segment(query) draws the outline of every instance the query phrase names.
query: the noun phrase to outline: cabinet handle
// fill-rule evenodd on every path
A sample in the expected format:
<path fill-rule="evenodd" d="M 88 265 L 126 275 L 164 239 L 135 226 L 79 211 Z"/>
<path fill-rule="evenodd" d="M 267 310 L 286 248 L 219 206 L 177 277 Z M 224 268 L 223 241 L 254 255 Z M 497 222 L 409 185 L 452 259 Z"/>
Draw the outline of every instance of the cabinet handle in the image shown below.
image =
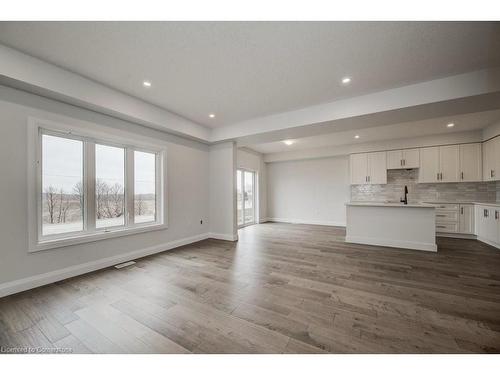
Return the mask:
<path fill-rule="evenodd" d="M 401 158 L 400 162 L 400 166 L 403 166 L 403 161 Z"/>
<path fill-rule="evenodd" d="M 490 171 L 490 178 L 493 178 L 493 172 L 495 171 L 491 170 Z"/>
<path fill-rule="evenodd" d="M 462 181 L 464 178 L 464 174 L 465 173 L 461 172 L 461 177 Z"/>
<path fill-rule="evenodd" d="M 495 220 L 498 220 L 499 218 L 499 211 L 497 210 L 495 210 Z"/>
<path fill-rule="evenodd" d="M 437 180 L 439 180 L 439 173 L 437 173 Z"/>
<path fill-rule="evenodd" d="M 483 212 L 483 216 L 487 218 L 489 215 L 488 209 L 484 209 Z"/>
<path fill-rule="evenodd" d="M 435 215 L 438 217 L 445 217 L 448 215 L 440 214 Z"/>
<path fill-rule="evenodd" d="M 462 216 L 464 213 L 464 209 L 465 208 L 461 207 L 461 212 Z"/>
<path fill-rule="evenodd" d="M 446 226 L 438 225 L 437 224 L 437 228 L 446 228 Z"/>
<path fill-rule="evenodd" d="M 406 160 L 404 158 L 403 160 L 403 166 L 407 165 L 406 164 Z"/>
<path fill-rule="evenodd" d="M 443 175 L 444 174 L 440 173 L 440 179 L 443 180 Z"/>

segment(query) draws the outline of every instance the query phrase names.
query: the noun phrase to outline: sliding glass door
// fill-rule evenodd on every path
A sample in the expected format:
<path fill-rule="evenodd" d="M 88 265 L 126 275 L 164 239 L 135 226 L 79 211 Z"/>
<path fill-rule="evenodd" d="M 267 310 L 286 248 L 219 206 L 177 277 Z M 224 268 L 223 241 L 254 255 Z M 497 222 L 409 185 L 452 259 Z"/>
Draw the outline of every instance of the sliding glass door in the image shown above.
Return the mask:
<path fill-rule="evenodd" d="M 255 173 L 247 170 L 237 169 L 237 208 L 238 226 L 240 227 L 252 224 L 255 224 Z"/>

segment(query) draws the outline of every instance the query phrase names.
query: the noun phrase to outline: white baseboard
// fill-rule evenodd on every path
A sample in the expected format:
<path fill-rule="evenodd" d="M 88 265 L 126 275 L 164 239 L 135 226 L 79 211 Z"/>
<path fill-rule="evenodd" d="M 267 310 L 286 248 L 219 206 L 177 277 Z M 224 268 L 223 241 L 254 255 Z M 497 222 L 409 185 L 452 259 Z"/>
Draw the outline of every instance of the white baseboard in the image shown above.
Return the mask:
<path fill-rule="evenodd" d="M 500 249 L 500 244 L 498 243 L 496 243 L 481 237 L 478 237 L 477 239 L 482 242 L 494 247 L 498 249 Z"/>
<path fill-rule="evenodd" d="M 220 240 L 231 241 L 237 241 L 238 239 L 238 235 L 223 234 L 215 233 L 209 233 L 208 237 L 211 238 Z"/>
<path fill-rule="evenodd" d="M 297 224 L 321 225 L 327 226 L 331 226 L 346 227 L 346 222 L 328 221 L 309 220 L 303 219 L 299 219 L 277 218 L 267 218 L 267 221 L 274 222 L 286 223 Z"/>
<path fill-rule="evenodd" d="M 269 218 L 265 217 L 267 218 L 263 218 L 259 219 L 259 223 L 264 223 L 270 221 Z"/>
<path fill-rule="evenodd" d="M 449 238 L 466 239 L 477 239 L 477 236 L 473 234 L 452 233 L 439 232 L 437 232 L 436 235 L 436 237 L 445 237 Z"/>
<path fill-rule="evenodd" d="M 377 238 L 357 236 L 346 236 L 345 242 L 350 243 L 362 244 L 379 246 L 394 247 L 399 248 L 437 252 L 437 244 L 418 242 L 409 241 L 393 240 L 388 240 Z"/>
<path fill-rule="evenodd" d="M 85 263 L 29 277 L 0 284 L 0 297 L 2 297 L 27 290 L 44 285 L 52 283 L 65 279 L 94 271 L 139 258 L 168 250 L 199 241 L 212 237 L 210 233 L 205 233 L 194 236 L 130 252 Z"/>

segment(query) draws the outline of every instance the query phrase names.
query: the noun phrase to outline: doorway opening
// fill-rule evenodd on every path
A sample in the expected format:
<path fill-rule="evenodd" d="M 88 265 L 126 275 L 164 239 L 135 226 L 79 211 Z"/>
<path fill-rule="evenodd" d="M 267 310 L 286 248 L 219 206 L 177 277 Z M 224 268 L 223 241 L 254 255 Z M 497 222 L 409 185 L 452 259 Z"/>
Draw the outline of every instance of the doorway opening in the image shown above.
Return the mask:
<path fill-rule="evenodd" d="M 239 228 L 256 223 L 255 196 L 255 191 L 256 179 L 255 172 L 242 169 L 237 169 L 237 222 Z"/>

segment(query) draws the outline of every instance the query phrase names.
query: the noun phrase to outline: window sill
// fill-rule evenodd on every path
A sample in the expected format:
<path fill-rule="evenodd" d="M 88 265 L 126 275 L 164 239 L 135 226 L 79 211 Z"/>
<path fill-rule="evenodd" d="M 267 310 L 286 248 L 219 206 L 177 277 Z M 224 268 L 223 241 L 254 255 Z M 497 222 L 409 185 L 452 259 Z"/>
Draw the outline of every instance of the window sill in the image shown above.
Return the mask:
<path fill-rule="evenodd" d="M 155 223 L 153 224 L 123 229 L 117 229 L 86 234 L 80 234 L 73 237 L 68 237 L 60 239 L 44 240 L 30 246 L 29 252 L 31 253 L 74 245 L 98 241 L 108 239 L 137 234 L 154 231 L 163 230 L 168 228 L 167 224 L 159 224 Z"/>

